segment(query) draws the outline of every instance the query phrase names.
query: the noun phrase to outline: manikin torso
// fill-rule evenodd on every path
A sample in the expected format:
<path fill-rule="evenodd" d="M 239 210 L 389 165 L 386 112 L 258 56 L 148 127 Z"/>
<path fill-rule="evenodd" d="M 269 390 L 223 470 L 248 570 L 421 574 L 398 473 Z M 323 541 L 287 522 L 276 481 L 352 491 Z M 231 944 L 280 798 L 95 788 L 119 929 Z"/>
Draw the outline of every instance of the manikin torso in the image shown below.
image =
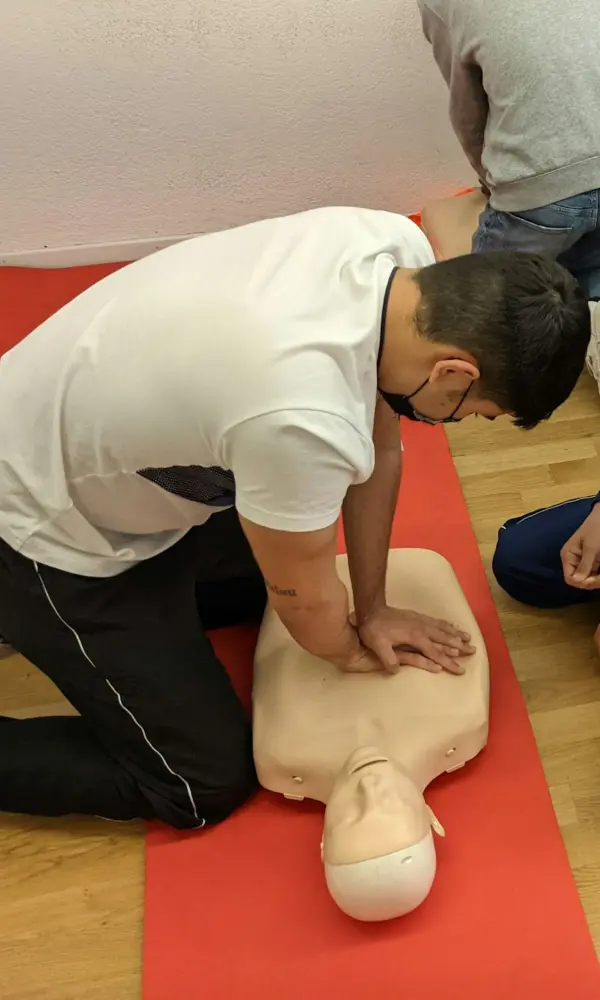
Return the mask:
<path fill-rule="evenodd" d="M 444 558 L 430 550 L 404 549 L 390 551 L 386 594 L 390 604 L 448 620 L 470 633 L 477 652 L 466 660 L 464 675 L 437 674 L 406 667 L 395 674 L 346 674 L 300 649 L 272 610 L 266 612 L 255 656 L 253 699 L 254 753 L 259 780 L 264 787 L 293 799 L 311 798 L 327 804 L 322 856 L 329 890 L 342 909 L 360 919 L 385 919 L 412 910 L 428 893 L 436 867 L 431 828 L 443 832 L 426 805 L 422 793 L 437 776 L 460 767 L 480 752 L 487 741 L 489 688 L 488 661 L 482 636 L 452 569 Z M 338 572 L 350 590 L 346 557 L 338 557 Z"/>

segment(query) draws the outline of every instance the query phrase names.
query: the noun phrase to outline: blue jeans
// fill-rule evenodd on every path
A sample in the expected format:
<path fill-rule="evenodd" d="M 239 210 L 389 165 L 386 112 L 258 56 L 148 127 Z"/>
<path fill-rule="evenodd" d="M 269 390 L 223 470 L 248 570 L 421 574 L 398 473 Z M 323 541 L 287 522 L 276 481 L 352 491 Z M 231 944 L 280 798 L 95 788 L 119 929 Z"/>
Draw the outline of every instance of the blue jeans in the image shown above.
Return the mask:
<path fill-rule="evenodd" d="M 588 299 L 600 299 L 600 190 L 594 190 L 537 209 L 512 213 L 495 210 L 488 205 L 481 214 L 478 228 L 473 239 L 472 252 L 480 252 L 503 249 L 539 253 L 557 260 L 571 272 L 580 283 Z"/>
<path fill-rule="evenodd" d="M 565 502 L 509 520 L 501 527 L 493 560 L 493 571 L 501 588 L 517 601 L 539 608 L 559 608 L 571 605 L 589 603 L 600 599 L 600 591 L 586 591 L 571 587 L 565 582 L 560 555 L 561 549 L 589 515 L 597 498 L 592 496 Z"/>

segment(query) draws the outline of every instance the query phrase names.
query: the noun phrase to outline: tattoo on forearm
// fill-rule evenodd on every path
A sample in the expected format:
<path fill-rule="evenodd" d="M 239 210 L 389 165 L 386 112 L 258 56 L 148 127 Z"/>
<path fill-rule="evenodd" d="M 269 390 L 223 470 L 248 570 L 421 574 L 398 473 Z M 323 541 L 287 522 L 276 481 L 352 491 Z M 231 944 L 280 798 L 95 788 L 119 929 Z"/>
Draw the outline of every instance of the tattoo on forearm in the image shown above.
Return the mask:
<path fill-rule="evenodd" d="M 297 591 L 294 589 L 283 589 L 276 585 L 271 583 L 267 580 L 264 581 L 269 591 L 273 593 L 278 596 L 285 597 L 293 597 L 297 596 Z"/>

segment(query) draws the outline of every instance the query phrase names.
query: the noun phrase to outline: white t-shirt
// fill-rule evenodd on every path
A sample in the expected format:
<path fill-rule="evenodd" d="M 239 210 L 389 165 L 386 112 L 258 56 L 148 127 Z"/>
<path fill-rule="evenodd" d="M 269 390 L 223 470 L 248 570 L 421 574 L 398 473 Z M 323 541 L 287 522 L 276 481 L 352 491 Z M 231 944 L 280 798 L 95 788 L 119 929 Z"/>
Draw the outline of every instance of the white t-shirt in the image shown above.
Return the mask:
<path fill-rule="evenodd" d="M 0 537 L 25 556 L 53 567 L 86 576 L 111 576 L 166 549 L 216 511 L 235 505 L 242 516 L 260 525 L 286 531 L 316 531 L 336 521 L 347 489 L 371 476 L 374 458 L 372 438 L 382 302 L 394 266 L 419 267 L 434 262 L 432 250 L 418 227 L 401 215 L 350 208 L 326 208 L 187 240 L 137 262 L 105 278 L 47 320 L 0 361 Z"/>

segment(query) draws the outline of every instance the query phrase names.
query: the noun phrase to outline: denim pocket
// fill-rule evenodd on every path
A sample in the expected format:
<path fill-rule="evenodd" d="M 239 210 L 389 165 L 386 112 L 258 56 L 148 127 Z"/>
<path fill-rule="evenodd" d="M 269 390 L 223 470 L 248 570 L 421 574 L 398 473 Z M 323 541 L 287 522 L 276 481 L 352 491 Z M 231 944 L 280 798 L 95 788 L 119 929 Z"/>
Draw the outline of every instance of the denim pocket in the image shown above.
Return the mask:
<path fill-rule="evenodd" d="M 493 250 L 521 251 L 542 254 L 555 259 L 571 248 L 583 234 L 585 224 L 578 218 L 568 219 L 551 205 L 538 210 L 513 213 L 498 211 L 488 206 L 482 214 L 479 227 L 473 242 L 473 251 L 478 252 Z"/>
<path fill-rule="evenodd" d="M 536 219 L 531 218 L 531 215 L 539 215 L 539 213 L 506 213 L 507 218 L 514 221 L 517 225 L 523 225 L 531 229 L 535 232 L 542 234 L 565 236 L 571 233 L 574 228 L 581 228 L 573 225 L 563 225 L 559 226 L 546 224 L 546 222 L 542 223 Z"/>

